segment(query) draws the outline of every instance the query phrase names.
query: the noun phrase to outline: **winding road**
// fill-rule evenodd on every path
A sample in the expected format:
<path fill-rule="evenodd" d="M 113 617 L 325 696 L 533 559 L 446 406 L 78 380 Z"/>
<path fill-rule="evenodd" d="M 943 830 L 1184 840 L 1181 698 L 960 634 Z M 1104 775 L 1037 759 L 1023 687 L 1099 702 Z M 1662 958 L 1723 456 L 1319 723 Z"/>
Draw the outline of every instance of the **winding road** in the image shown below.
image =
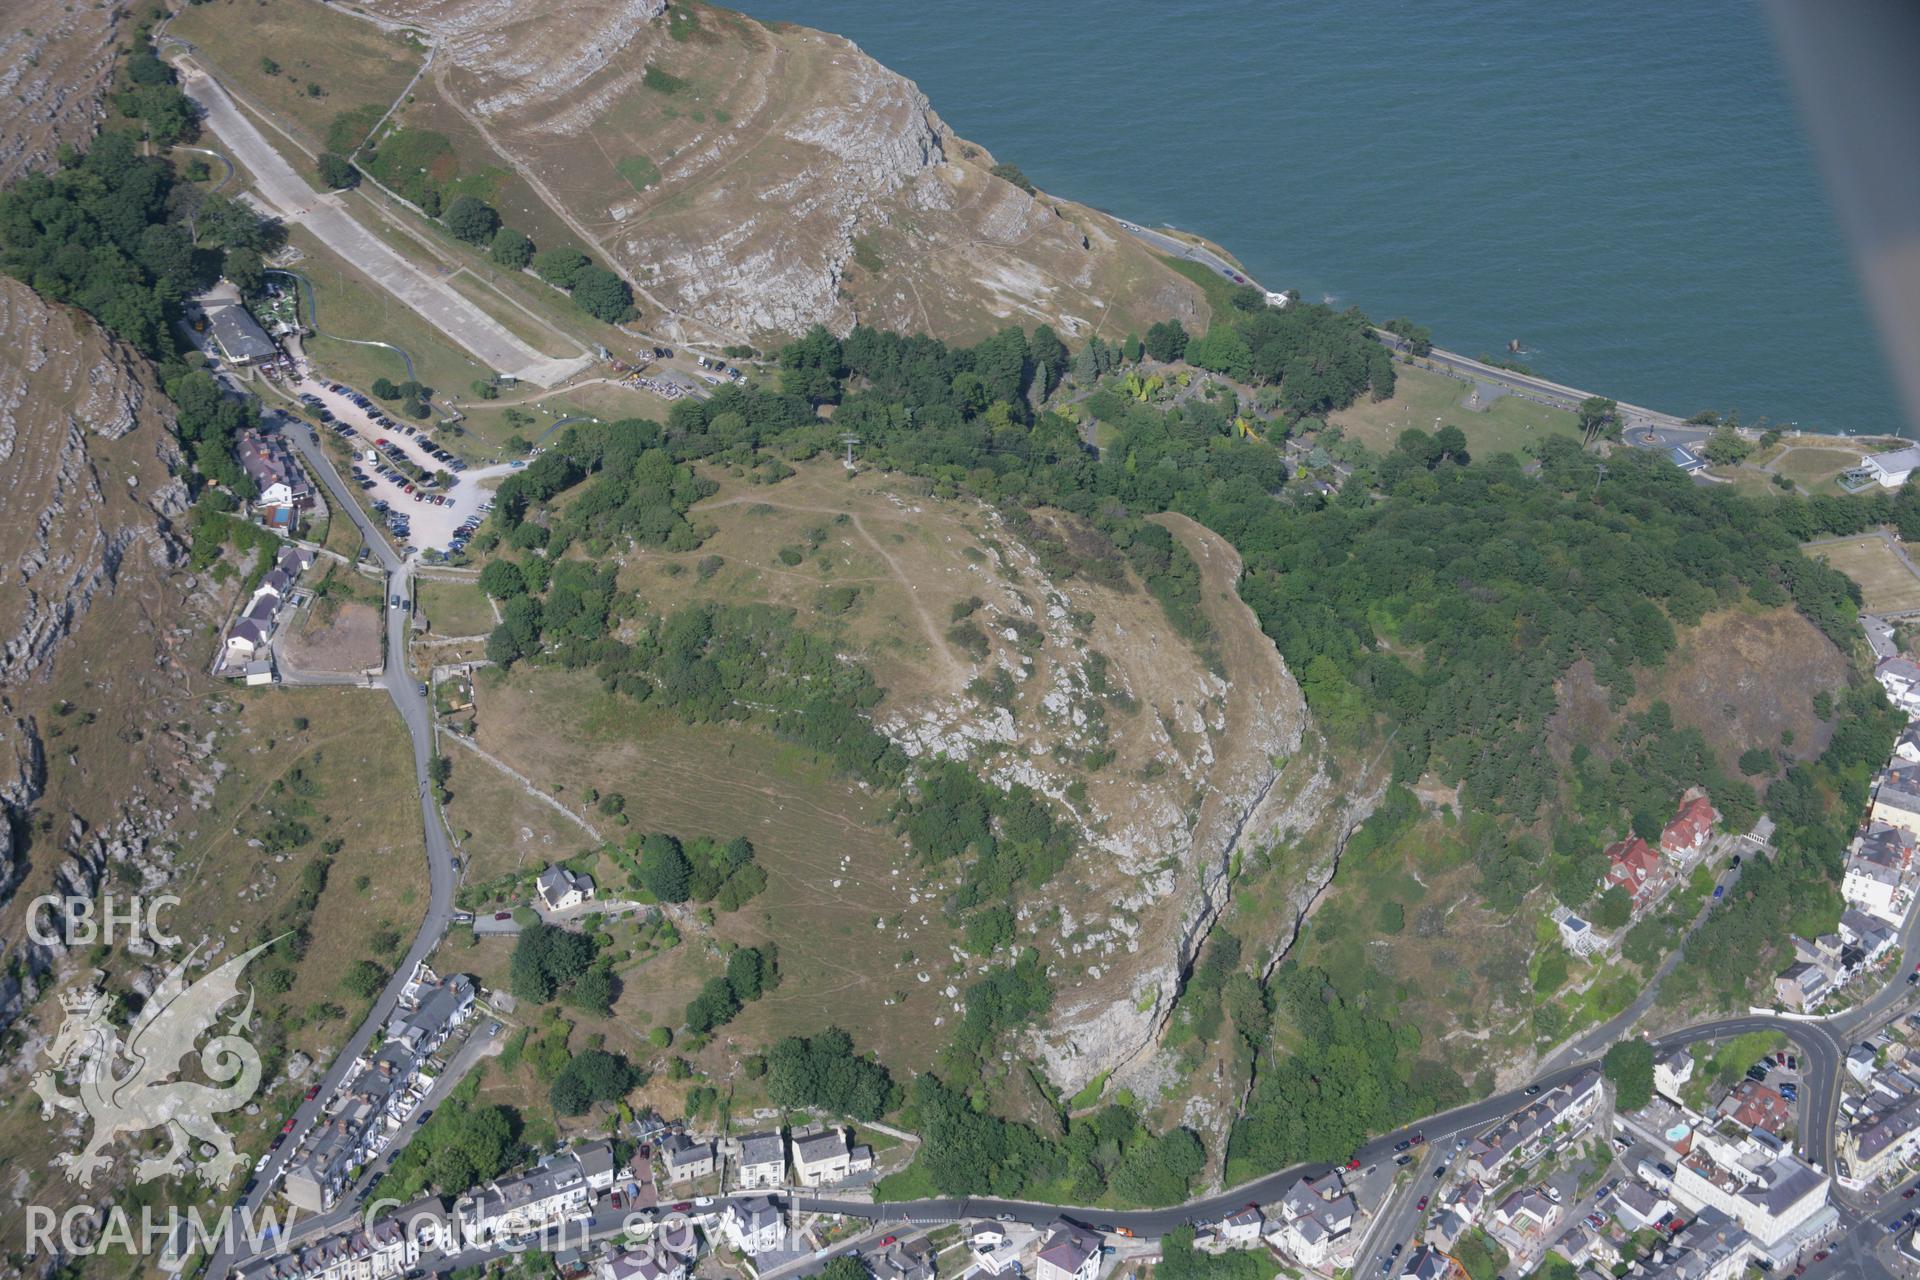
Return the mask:
<path fill-rule="evenodd" d="M 372 684 L 384 688 L 406 725 L 411 741 L 429 884 L 429 900 L 423 920 L 409 949 L 362 1022 L 319 1079 L 319 1093 L 298 1106 L 288 1138 L 257 1175 L 255 1189 L 236 1206 L 256 1216 L 266 1202 L 283 1162 L 297 1149 L 352 1065 L 391 1016 L 414 969 L 436 948 L 451 922 L 457 877 L 452 846 L 432 795 L 428 772 L 435 745 L 433 720 L 429 701 L 409 669 L 407 658 L 411 627 L 410 609 L 386 607 L 385 667 Z M 411 600 L 411 570 L 350 495 L 348 487 L 305 427 L 292 427 L 282 433 L 301 454 L 309 470 L 324 483 L 337 509 L 353 521 L 373 555 L 388 575 L 388 595 Z M 213 1280 L 223 1280 L 235 1258 L 223 1250 L 212 1257 L 205 1274 Z"/>

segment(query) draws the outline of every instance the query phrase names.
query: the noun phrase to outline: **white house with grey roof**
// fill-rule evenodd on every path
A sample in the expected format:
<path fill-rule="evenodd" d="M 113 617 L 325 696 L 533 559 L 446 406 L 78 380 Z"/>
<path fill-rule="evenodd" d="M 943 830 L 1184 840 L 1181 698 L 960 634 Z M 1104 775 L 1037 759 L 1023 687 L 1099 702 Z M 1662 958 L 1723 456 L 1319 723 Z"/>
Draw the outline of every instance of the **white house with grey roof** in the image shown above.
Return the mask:
<path fill-rule="evenodd" d="M 697 1141 L 684 1134 L 672 1134 L 662 1141 L 661 1155 L 667 1178 L 670 1183 L 686 1182 L 710 1175 L 715 1171 L 717 1156 L 715 1144 L 710 1141 Z"/>
<path fill-rule="evenodd" d="M 1061 1219 L 1051 1226 L 1041 1241 L 1035 1265 L 1035 1280 L 1096 1280 L 1101 1258 L 1099 1236 Z"/>
<path fill-rule="evenodd" d="M 595 891 L 595 884 L 591 877 L 574 871 L 562 865 L 554 864 L 541 871 L 537 881 L 537 891 L 549 910 L 558 911 L 569 909 L 593 898 Z"/>
<path fill-rule="evenodd" d="M 1867 455 L 1862 458 L 1862 466 L 1882 488 L 1899 489 L 1920 465 L 1920 446 L 1909 446 L 1902 449 Z"/>
<path fill-rule="evenodd" d="M 234 1269 L 240 1280 L 396 1280 L 426 1263 L 459 1250 L 457 1226 L 444 1201 L 428 1195 L 370 1224 L 357 1217 L 337 1231 L 262 1253 Z"/>
<path fill-rule="evenodd" d="M 729 1199 L 719 1216 L 718 1227 L 727 1243 L 742 1254 L 753 1256 L 779 1250 L 786 1241 L 786 1225 L 772 1198 L 763 1196 Z"/>
<path fill-rule="evenodd" d="M 1717 1131 L 1703 1127 L 1695 1130 L 1692 1148 L 1674 1163 L 1671 1195 L 1681 1205 L 1696 1213 L 1710 1208 L 1728 1216 L 1753 1238 L 1757 1250 L 1776 1261 L 1797 1251 L 1797 1242 L 1810 1237 L 1838 1218 L 1829 1205 L 1832 1180 L 1765 1129 L 1754 1129 L 1732 1140 Z"/>
<path fill-rule="evenodd" d="M 766 1131 L 744 1135 L 737 1141 L 736 1160 L 736 1186 L 748 1190 L 777 1187 L 784 1184 L 786 1173 L 785 1141 L 779 1131 Z"/>
<path fill-rule="evenodd" d="M 1330 1171 L 1317 1178 L 1301 1178 L 1293 1184 L 1275 1208 L 1276 1224 L 1265 1233 L 1268 1241 L 1307 1268 L 1329 1274 L 1352 1263 L 1357 1243 L 1352 1232 L 1358 1212 L 1358 1202 L 1346 1191 L 1338 1171 Z"/>
<path fill-rule="evenodd" d="M 871 1148 L 863 1144 L 852 1144 L 844 1129 L 830 1128 L 816 1133 L 794 1135 L 791 1142 L 792 1163 L 795 1180 L 802 1186 L 814 1187 L 842 1181 L 854 1174 L 871 1170 L 873 1163 Z"/>
<path fill-rule="evenodd" d="M 238 300 L 207 295 L 200 299 L 209 337 L 222 358 L 232 365 L 247 366 L 277 357 L 282 352 Z"/>

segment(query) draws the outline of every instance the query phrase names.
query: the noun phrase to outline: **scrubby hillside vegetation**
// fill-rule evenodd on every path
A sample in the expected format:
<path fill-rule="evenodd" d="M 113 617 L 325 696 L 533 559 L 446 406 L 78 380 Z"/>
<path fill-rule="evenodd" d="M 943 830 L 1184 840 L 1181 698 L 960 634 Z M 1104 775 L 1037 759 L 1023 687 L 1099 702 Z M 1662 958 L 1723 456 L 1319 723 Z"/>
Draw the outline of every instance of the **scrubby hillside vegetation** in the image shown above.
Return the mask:
<path fill-rule="evenodd" d="M 919 760 L 913 728 L 883 645 L 850 661 L 842 616 L 866 589 L 851 582 L 832 596 L 836 509 L 811 458 L 851 431 L 894 504 L 977 499 L 1054 584 L 1137 581 L 1157 606 L 1159 634 L 1206 654 L 1219 638 L 1215 590 L 1204 585 L 1192 537 L 1169 536 L 1168 511 L 1213 532 L 1234 557 L 1230 581 L 1297 681 L 1322 746 L 1303 778 L 1278 771 L 1290 801 L 1331 788 L 1365 803 L 1342 822 L 1324 798 L 1287 818 L 1257 803 L 1219 876 L 1195 875 L 1179 948 L 1184 975 L 1148 1021 L 1149 1037 L 1117 1055 L 1074 1035 L 1059 1014 L 1085 988 L 1124 1023 L 1125 996 L 1080 968 L 1078 944 L 1019 960 L 969 991 L 934 1074 L 964 1080 L 1006 1120 L 1071 1138 L 1105 1089 L 1163 1122 L 1187 1121 L 1237 1174 L 1340 1153 L 1360 1136 L 1491 1087 L 1483 1038 L 1497 1034 L 1515 1061 L 1605 1014 L 1674 941 L 1669 920 L 1655 916 L 1613 967 L 1576 966 L 1525 928 L 1494 947 L 1516 970 L 1421 967 L 1477 920 L 1596 908 L 1602 846 L 1665 813 L 1686 786 L 1706 786 L 1730 830 L 1775 809 L 1781 857 L 1751 870 L 1674 975 L 1675 998 L 1731 1005 L 1766 966 L 1736 952 L 1837 917 L 1837 859 L 1868 774 L 1893 732 L 1877 686 L 1847 675 L 1858 598 L 1849 580 L 1800 554 L 1805 537 L 1920 515 L 1915 497 L 1763 501 L 1696 486 L 1652 454 L 1616 449 L 1603 475 L 1575 441 L 1543 440 L 1536 459 L 1472 456 L 1462 431 L 1407 432 L 1387 454 L 1365 454 L 1337 494 L 1291 482 L 1279 443 L 1360 397 L 1391 394 L 1393 366 L 1359 317 L 1310 306 L 1273 311 L 1249 299 L 1200 339 L 1157 325 L 1145 344 L 1091 344 L 1071 355 L 1051 332 L 1007 329 L 971 349 L 859 327 L 842 341 L 819 329 L 782 351 L 780 389 L 729 387 L 674 408 L 666 422 L 579 429 L 503 489 L 497 526 L 477 544 L 542 549 L 555 577 L 631 548 L 620 572 L 592 571 L 619 639 L 548 632 L 535 565 L 516 568 L 530 592 L 495 640 L 513 662 L 594 668 L 608 690 L 686 715 L 755 719 L 868 784 L 900 792 L 891 819 L 924 871 L 964 853 L 964 871 L 915 890 L 983 944 L 1054 937 L 1029 916 L 1032 888 L 1056 889 L 1091 860 L 1082 786 L 1053 790 L 980 754 L 977 772 Z M 1743 617 L 1809 653 L 1807 700 L 1772 712 L 1798 728 L 1753 768 L 1733 769 L 1718 705 L 1660 700 L 1676 663 L 1698 673 L 1694 633 L 1730 634 Z M 810 610 L 769 614 L 739 602 L 738 578 L 713 588 L 732 603 L 654 610 L 734 562 L 738 509 L 777 511 L 794 483 L 822 523 L 790 534 L 768 525 L 762 573 L 807 573 Z M 911 642 L 913 665 L 992 639 L 964 600 Z M 937 1176 L 942 1190 L 1032 1188 L 1061 1173 L 1063 1155 L 1039 1146 L 1012 1172 Z M 981 1052 L 1021 1028 L 1042 1073 L 1003 1069 Z M 1305 909 L 1321 898 L 1346 927 L 1295 939 Z M 1361 958 L 1369 937 L 1420 960 L 1383 968 Z M 968 666 L 976 702 L 992 707 L 1002 673 Z M 911 1093 L 908 1115 L 937 1125 L 941 1095 Z"/>

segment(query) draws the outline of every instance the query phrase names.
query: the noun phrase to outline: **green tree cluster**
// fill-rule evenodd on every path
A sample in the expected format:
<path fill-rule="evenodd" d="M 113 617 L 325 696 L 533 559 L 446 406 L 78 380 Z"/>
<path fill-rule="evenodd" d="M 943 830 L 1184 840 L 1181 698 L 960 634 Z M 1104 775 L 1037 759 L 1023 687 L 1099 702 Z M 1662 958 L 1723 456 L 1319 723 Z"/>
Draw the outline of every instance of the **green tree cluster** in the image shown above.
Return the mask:
<path fill-rule="evenodd" d="M 857 1053 L 850 1035 L 836 1026 L 812 1038 L 793 1036 L 777 1041 L 766 1054 L 768 1096 L 785 1108 L 817 1109 L 863 1121 L 878 1120 L 899 1104 L 897 1089 L 885 1065 Z"/>

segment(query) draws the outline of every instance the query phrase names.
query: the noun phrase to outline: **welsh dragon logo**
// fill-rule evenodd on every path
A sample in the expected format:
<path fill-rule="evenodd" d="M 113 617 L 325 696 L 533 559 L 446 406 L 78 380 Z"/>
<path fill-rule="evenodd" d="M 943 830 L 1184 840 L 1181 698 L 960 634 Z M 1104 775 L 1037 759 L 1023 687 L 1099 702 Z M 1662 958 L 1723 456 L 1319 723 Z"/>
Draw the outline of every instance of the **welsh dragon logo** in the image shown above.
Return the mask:
<path fill-rule="evenodd" d="M 200 1068 L 211 1084 L 174 1080 L 201 1035 L 214 1027 L 221 1009 L 240 995 L 240 975 L 270 941 L 239 955 L 189 985 L 184 973 L 201 948 L 195 947 L 172 968 L 135 1017 L 124 1042 L 108 1018 L 108 1005 L 95 987 L 61 997 L 66 1017 L 48 1052 L 53 1065 L 34 1076 L 33 1084 L 49 1119 L 57 1109 L 92 1119 L 94 1131 L 83 1150 L 56 1157 L 70 1181 L 90 1187 L 96 1171 L 110 1162 L 103 1149 L 121 1134 L 132 1136 L 160 1126 L 167 1129 L 172 1143 L 166 1153 L 137 1162 L 137 1182 L 193 1169 L 218 1186 L 246 1164 L 214 1117 L 247 1103 L 259 1086 L 262 1062 L 254 1045 L 237 1034 L 249 1023 L 255 1002 L 249 985 L 245 1007 L 197 1052 Z M 196 1140 L 214 1147 L 215 1155 L 196 1165 L 193 1144 Z M 60 1077 L 80 1090 L 75 1094 L 63 1093 Z"/>

